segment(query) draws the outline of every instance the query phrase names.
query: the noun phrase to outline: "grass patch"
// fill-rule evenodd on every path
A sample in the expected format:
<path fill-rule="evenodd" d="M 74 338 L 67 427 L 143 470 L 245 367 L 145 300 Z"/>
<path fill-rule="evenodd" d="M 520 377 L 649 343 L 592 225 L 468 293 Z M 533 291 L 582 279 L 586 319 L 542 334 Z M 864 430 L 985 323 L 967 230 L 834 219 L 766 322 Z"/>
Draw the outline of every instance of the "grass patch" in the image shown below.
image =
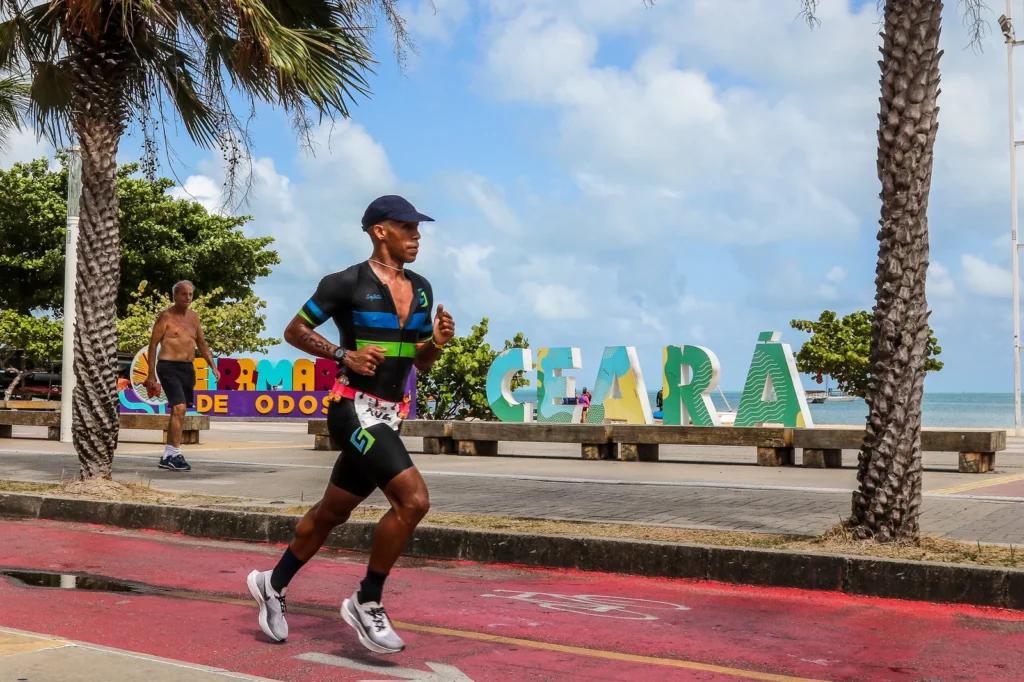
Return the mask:
<path fill-rule="evenodd" d="M 424 521 L 427 525 L 516 533 L 609 538 L 733 547 L 741 547 L 867 556 L 913 561 L 924 561 L 1006 567 L 1024 567 L 1024 556 L 1021 548 L 962 542 L 923 535 L 918 544 L 878 544 L 872 541 L 855 541 L 839 523 L 818 537 L 806 537 L 733 531 L 706 530 L 632 524 L 603 523 L 441 512 L 431 510 Z M 110 481 L 83 482 L 77 481 L 53 484 L 0 480 L 0 492 L 55 495 L 60 496 L 282 514 L 301 516 L 311 505 L 287 507 L 262 505 L 250 499 L 178 493 L 155 489 L 148 485 Z M 386 512 L 386 508 L 364 505 L 353 511 L 351 519 L 375 522 Z"/>
<path fill-rule="evenodd" d="M 101 479 L 94 479 L 90 481 L 70 480 L 59 484 L 13 481 L 0 479 L 0 492 L 51 495 L 65 497 L 159 504 L 172 504 L 182 506 L 210 506 L 233 502 L 244 503 L 249 501 L 242 498 L 221 497 L 172 492 L 154 488 L 147 484 L 125 482 Z"/>

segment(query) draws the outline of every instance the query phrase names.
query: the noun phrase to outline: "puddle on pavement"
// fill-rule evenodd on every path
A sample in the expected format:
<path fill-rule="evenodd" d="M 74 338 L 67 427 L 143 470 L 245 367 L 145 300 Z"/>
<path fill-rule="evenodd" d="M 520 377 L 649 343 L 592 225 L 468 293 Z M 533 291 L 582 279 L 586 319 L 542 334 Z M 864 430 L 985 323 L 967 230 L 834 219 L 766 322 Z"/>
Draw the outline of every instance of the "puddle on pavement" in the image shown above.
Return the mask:
<path fill-rule="evenodd" d="M 86 575 L 69 574 L 65 573 L 0 569 L 0 576 L 9 577 L 27 586 L 36 587 L 83 590 L 124 593 L 149 593 L 155 591 L 150 587 L 127 581 L 118 581 Z"/>

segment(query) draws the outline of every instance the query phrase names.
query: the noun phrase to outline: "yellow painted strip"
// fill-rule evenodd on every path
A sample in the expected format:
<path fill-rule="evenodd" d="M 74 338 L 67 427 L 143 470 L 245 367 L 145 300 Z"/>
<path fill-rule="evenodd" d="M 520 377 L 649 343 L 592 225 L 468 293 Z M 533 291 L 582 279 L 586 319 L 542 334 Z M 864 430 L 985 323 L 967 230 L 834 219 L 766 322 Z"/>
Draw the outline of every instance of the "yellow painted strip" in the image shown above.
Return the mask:
<path fill-rule="evenodd" d="M 987 478 L 959 485 L 925 492 L 934 495 L 949 495 L 992 486 L 1018 481 L 1024 480 L 1024 474 L 1017 474 L 991 478 Z"/>
<path fill-rule="evenodd" d="M 706 664 L 690 661 L 636 655 L 604 650 L 592 649 L 469 631 L 459 630 L 394 621 L 394 627 L 411 631 L 494 643 L 611 660 L 694 670 L 770 682 L 828 682 L 820 679 L 798 677 Z M 253 601 L 215 595 L 209 595 L 185 591 L 169 591 L 160 594 L 190 599 L 256 607 Z M 289 612 L 326 617 L 340 617 L 337 610 L 288 605 Z"/>
<path fill-rule="evenodd" d="M 0 631 L 0 656 L 8 656 L 21 653 L 25 653 L 54 648 L 70 646 L 69 642 Z"/>

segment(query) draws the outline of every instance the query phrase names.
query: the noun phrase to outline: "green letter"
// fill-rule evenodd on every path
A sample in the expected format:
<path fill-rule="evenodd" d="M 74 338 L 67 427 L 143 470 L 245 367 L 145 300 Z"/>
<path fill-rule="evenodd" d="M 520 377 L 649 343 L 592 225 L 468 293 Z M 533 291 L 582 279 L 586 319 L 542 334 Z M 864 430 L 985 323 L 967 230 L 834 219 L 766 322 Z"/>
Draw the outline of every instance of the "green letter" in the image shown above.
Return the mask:
<path fill-rule="evenodd" d="M 813 423 L 790 346 L 780 342 L 781 332 L 761 332 L 747 377 L 734 426 L 740 427 L 767 424 L 780 424 L 786 427 L 813 427 Z"/>
<path fill-rule="evenodd" d="M 718 359 L 712 351 L 704 347 L 687 345 L 683 346 L 666 346 L 664 350 L 663 411 L 663 425 L 676 425 L 721 426 L 720 418 L 709 393 L 719 385 L 720 365 Z"/>

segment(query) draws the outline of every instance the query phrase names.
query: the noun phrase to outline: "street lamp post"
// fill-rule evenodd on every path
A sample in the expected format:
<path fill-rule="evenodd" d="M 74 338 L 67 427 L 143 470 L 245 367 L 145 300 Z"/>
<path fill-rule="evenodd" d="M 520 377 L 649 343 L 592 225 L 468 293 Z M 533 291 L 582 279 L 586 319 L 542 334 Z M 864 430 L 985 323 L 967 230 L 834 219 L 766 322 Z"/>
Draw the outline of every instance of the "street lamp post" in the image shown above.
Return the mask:
<path fill-rule="evenodd" d="M 79 206 L 82 187 L 81 174 L 81 153 L 76 145 L 68 152 L 68 187 L 66 233 L 62 363 L 60 441 L 69 444 L 72 440 L 72 399 L 75 386 L 74 364 L 74 328 L 76 317 L 75 291 L 77 272 L 77 259 L 79 212 Z"/>
<path fill-rule="evenodd" d="M 1011 221 L 1011 248 L 1013 307 L 1013 325 L 1015 432 L 1017 436 L 1022 436 L 1021 367 L 1019 269 L 1018 210 L 1016 164 L 1017 148 L 1024 143 L 1016 139 L 1015 126 L 1015 105 L 1014 48 L 1024 43 L 1016 40 L 1012 19 L 1012 8 L 1013 0 L 1006 0 L 1006 13 L 999 18 L 999 24 L 1007 45 L 1009 124 L 1009 142 Z"/>

